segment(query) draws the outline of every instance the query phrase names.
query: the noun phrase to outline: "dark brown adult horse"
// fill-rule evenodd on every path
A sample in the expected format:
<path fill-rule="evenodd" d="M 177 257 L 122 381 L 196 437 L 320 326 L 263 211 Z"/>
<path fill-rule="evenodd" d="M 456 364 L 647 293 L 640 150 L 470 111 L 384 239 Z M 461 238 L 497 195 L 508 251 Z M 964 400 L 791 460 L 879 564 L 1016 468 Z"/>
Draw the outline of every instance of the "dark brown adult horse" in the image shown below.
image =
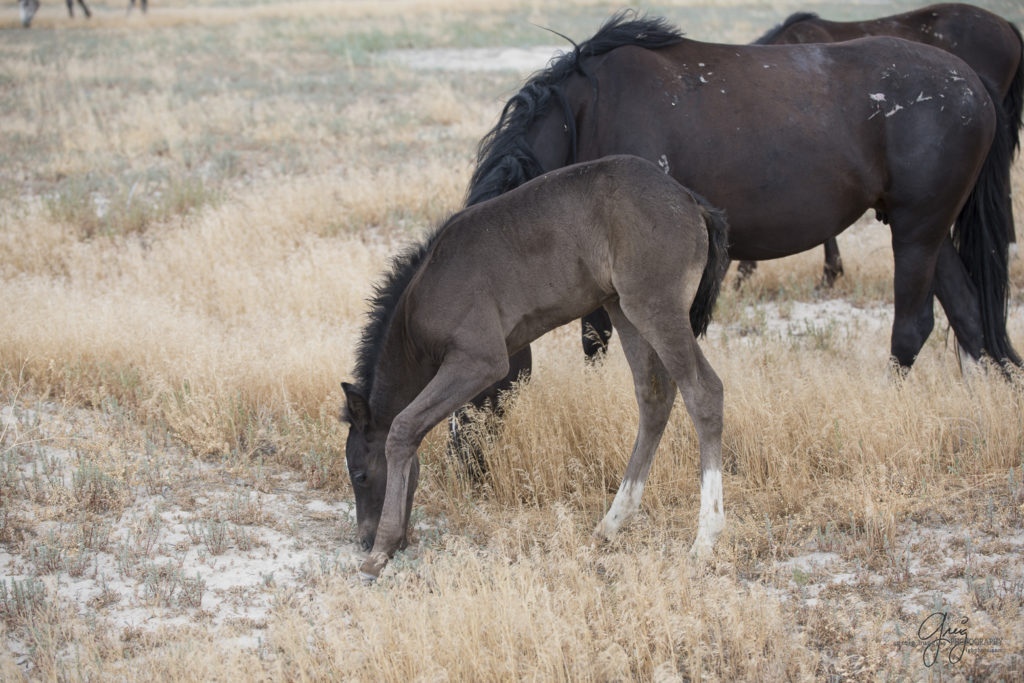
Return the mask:
<path fill-rule="evenodd" d="M 728 262 L 726 225 L 722 216 L 647 161 L 622 155 L 554 171 L 488 202 L 469 207 L 448 220 L 421 245 L 396 258 L 384 283 L 379 288 L 359 346 L 354 384 L 343 384 L 349 433 L 345 453 L 356 501 L 358 531 L 363 549 L 373 549 L 361 569 L 365 579 L 375 579 L 391 555 L 405 543 L 409 514 L 418 476 L 417 446 L 432 427 L 508 372 L 510 355 L 546 332 L 603 305 L 613 318 L 632 371 L 640 413 L 638 434 L 623 481 L 609 511 L 593 533 L 608 540 L 636 509 L 678 387 L 697 430 L 701 464 L 701 507 L 694 553 L 709 552 L 724 523 L 721 482 L 722 385 L 694 339 L 705 330 Z"/>
<path fill-rule="evenodd" d="M 758 39 L 756 44 L 797 44 L 835 42 L 870 36 L 893 36 L 933 45 L 960 57 L 999 94 L 1009 128 L 1008 137 L 1004 137 L 1006 172 L 1007 179 L 1013 155 L 1019 148 L 1019 134 L 1024 106 L 1024 49 L 1020 32 L 1015 25 L 992 13 L 974 6 L 962 4 L 937 4 L 913 11 L 872 20 L 848 22 L 827 21 L 812 13 L 796 13 Z M 830 285 L 843 271 L 841 258 L 835 239 L 831 238 L 824 243 L 825 257 L 823 284 Z M 1013 217 L 1008 206 L 1007 227 L 1011 249 L 1016 246 Z M 743 261 L 739 266 L 742 276 L 749 275 L 756 268 L 756 261 Z"/>
<path fill-rule="evenodd" d="M 646 158 L 726 212 L 730 223 L 730 256 L 737 260 L 763 260 L 789 255 L 820 245 L 872 208 L 890 226 L 895 264 L 891 356 L 901 369 L 909 369 L 933 327 L 932 294 L 937 295 L 948 316 L 965 360 L 987 355 L 1001 364 L 1021 365 L 1006 333 L 1008 177 L 1005 112 L 994 104 L 986 84 L 958 57 L 935 47 L 901 39 L 877 37 L 832 44 L 788 45 L 719 45 L 688 40 L 663 20 L 618 14 L 588 40 L 532 77 L 507 104 L 498 122 L 482 142 L 466 203 L 493 197 L 546 170 L 609 154 L 628 153 Z M 606 342 L 612 325 L 600 310 L 584 319 L 584 345 L 589 355 L 601 350 L 589 332 L 593 328 Z"/>

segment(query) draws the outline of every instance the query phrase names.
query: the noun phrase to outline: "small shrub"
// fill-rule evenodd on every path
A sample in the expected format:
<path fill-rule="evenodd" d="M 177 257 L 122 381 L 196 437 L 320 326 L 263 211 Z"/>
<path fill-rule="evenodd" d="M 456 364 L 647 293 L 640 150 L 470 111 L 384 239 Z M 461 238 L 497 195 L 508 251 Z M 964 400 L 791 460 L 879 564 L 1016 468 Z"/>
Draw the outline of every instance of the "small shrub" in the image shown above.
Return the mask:
<path fill-rule="evenodd" d="M 148 563 L 142 566 L 141 579 L 144 599 L 159 606 L 170 608 L 174 607 L 199 608 L 207 585 L 198 573 L 195 578 L 187 578 L 179 566 L 169 562 L 164 564 Z"/>
<path fill-rule="evenodd" d="M 99 513 L 122 509 L 128 501 L 128 490 L 124 482 L 110 475 L 94 463 L 83 461 L 72 475 L 72 495 L 78 508 L 86 512 Z"/>

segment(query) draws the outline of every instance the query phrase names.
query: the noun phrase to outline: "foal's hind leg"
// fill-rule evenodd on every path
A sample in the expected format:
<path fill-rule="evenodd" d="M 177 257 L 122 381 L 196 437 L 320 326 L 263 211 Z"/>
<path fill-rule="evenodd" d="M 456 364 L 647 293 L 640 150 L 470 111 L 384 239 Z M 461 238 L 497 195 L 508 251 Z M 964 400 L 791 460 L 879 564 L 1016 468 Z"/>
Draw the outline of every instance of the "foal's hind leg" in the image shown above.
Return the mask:
<path fill-rule="evenodd" d="M 700 451 L 701 473 L 701 501 L 698 532 L 691 550 L 692 555 L 703 556 L 710 552 L 725 523 L 722 495 L 721 448 L 723 417 L 723 384 L 704 356 L 694 336 L 685 310 L 674 312 L 679 306 L 679 301 L 665 300 L 658 301 L 651 297 L 634 297 L 620 301 L 621 312 L 631 320 L 637 321 L 637 328 L 654 349 L 682 393 L 686 407 L 696 429 Z M 690 301 L 692 297 L 682 297 L 680 301 Z"/>
<path fill-rule="evenodd" d="M 607 309 L 615 326 L 618 330 L 623 349 L 632 371 L 636 396 L 639 408 L 639 425 L 637 437 L 621 484 L 608 512 L 594 530 L 593 535 L 600 540 L 610 540 L 617 532 L 621 525 L 638 510 L 641 497 L 657 448 L 671 413 L 676 390 L 675 384 L 656 352 L 642 337 L 634 326 L 622 314 L 617 305 L 610 305 Z"/>

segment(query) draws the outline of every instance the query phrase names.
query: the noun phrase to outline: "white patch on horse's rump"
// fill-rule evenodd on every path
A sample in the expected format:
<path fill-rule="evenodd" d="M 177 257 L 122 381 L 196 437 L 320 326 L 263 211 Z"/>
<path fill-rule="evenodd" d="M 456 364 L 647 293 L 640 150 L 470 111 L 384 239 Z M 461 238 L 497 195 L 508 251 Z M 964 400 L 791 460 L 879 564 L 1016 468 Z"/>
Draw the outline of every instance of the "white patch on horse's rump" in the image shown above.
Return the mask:
<path fill-rule="evenodd" d="M 869 98 L 874 101 L 878 102 L 882 102 L 886 101 L 885 93 L 875 93 L 873 94 L 869 94 Z"/>

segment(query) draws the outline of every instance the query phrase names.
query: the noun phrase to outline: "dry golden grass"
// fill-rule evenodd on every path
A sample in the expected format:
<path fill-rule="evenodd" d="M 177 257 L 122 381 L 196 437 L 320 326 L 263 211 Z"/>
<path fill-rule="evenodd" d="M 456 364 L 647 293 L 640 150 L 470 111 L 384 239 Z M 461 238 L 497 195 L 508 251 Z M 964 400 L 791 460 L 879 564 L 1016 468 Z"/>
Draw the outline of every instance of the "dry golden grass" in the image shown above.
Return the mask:
<path fill-rule="evenodd" d="M 504 423 L 479 426 L 489 476 L 474 484 L 445 455 L 443 428 L 424 441 L 415 544 L 369 589 L 353 581 L 352 523 L 345 513 L 225 508 L 239 490 L 299 500 L 313 487 L 335 502 L 351 501 L 344 465 L 339 382 L 348 378 L 367 296 L 390 254 L 461 203 L 477 142 L 525 73 L 410 71 L 381 56 L 391 48 L 553 43 L 530 20 L 584 38 L 617 5 L 576 1 L 556 9 L 512 0 L 483 8 L 463 0 L 383 2 L 159 3 L 145 16 L 96 2 L 93 21 L 68 20 L 60 3 L 46 2 L 30 32 L 6 28 L 16 20 L 10 6 L 0 17 L 3 112 L 0 122 L 0 388 L 0 565 L 12 573 L 0 590 L 0 679 L 382 679 L 762 680 L 937 675 L 920 662 L 920 646 L 897 646 L 936 605 L 970 618 L 972 637 L 1001 638 L 998 653 L 970 655 L 942 675 L 1017 678 L 1024 668 L 1024 582 L 1018 557 L 1024 546 L 1024 394 L 993 372 L 962 380 L 942 316 L 907 380 L 886 377 L 893 263 L 886 227 L 865 220 L 839 238 L 847 273 L 831 292 L 819 292 L 820 250 L 767 264 L 738 292 L 728 282 L 704 348 L 726 386 L 724 450 L 727 527 L 711 562 L 697 567 L 685 556 L 696 527 L 698 469 L 693 428 L 679 405 L 667 429 L 639 517 L 608 547 L 591 548 L 589 531 L 611 501 L 634 437 L 636 409 L 626 364 L 617 346 L 598 367 L 583 366 L 575 325 L 555 331 L 536 344 L 534 378 L 514 396 Z M 212 606 L 217 560 L 199 563 L 202 578 L 174 577 L 157 561 L 268 547 L 266 529 L 290 539 L 277 564 L 300 546 L 321 552 L 320 564 L 232 599 L 270 605 L 232 620 Z M 678 2 L 663 11 L 694 36 L 746 41 L 806 3 Z M 1024 260 L 1012 268 L 1011 337 L 1024 350 Z M 1024 216 L 1024 164 L 1013 175 L 1017 216 Z M 126 597 L 104 585 L 117 574 L 137 582 Z M 144 625 L 120 620 L 126 606 L 148 610 Z M 170 533 L 175 514 L 191 525 L 193 539 Z"/>

